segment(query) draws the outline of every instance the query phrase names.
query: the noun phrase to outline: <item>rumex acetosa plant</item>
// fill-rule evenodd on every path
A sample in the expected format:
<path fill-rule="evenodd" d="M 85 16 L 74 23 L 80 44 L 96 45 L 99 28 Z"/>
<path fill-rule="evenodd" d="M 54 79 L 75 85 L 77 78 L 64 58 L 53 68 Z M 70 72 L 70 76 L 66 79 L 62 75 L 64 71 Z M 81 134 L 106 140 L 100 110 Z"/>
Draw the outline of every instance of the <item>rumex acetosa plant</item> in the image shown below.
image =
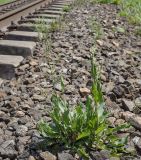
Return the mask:
<path fill-rule="evenodd" d="M 38 124 L 38 129 L 41 134 L 45 140 L 47 146 L 57 144 L 65 149 L 69 149 L 74 153 L 78 153 L 80 157 L 83 157 L 83 159 L 90 159 L 90 152 L 93 151 L 108 150 L 112 156 L 120 156 L 121 154 L 126 152 L 125 145 L 127 141 L 127 137 L 121 139 L 117 137 L 117 132 L 129 126 L 126 124 L 112 128 L 107 120 L 108 114 L 105 110 L 105 106 L 102 93 L 100 81 L 99 77 L 100 77 L 99 73 L 97 69 L 97 65 L 94 63 L 94 59 L 92 55 L 92 65 L 91 69 L 93 82 L 91 91 L 91 95 L 88 96 L 85 104 L 80 103 L 74 108 L 71 107 L 67 101 L 63 99 L 55 93 L 52 97 L 52 106 L 53 108 L 50 114 L 52 121 L 48 123 L 42 120 Z"/>

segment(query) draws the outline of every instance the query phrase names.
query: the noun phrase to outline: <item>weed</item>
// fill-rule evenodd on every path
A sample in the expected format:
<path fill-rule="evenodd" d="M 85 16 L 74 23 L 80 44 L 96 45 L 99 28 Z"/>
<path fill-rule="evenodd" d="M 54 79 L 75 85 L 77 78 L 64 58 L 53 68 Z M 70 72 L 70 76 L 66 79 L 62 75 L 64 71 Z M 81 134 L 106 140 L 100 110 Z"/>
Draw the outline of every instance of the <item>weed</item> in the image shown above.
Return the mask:
<path fill-rule="evenodd" d="M 101 25 L 98 21 L 97 22 L 95 17 L 91 17 L 93 18 L 90 18 L 89 23 L 90 28 L 94 36 L 94 44 L 96 40 L 101 38 L 104 33 Z"/>
<path fill-rule="evenodd" d="M 116 26 L 118 27 L 113 27 L 112 30 L 114 33 L 118 33 L 125 34 L 126 33 L 126 29 L 124 27 Z"/>
<path fill-rule="evenodd" d="M 50 32 L 60 31 L 58 30 L 64 31 L 66 27 L 67 22 L 64 18 L 64 15 L 63 15 L 61 16 L 60 17 L 60 18 L 56 20 L 51 23 L 50 24 L 50 29 L 49 27 Z"/>
<path fill-rule="evenodd" d="M 41 19 L 38 21 L 39 22 L 35 24 L 36 30 L 38 32 L 40 41 L 42 42 L 44 50 L 45 53 L 47 58 L 49 59 L 49 53 L 51 49 L 51 38 L 49 32 L 49 24 L 46 24 L 44 20 L 45 19 Z"/>
<path fill-rule="evenodd" d="M 71 6 L 66 6 L 68 5 L 64 6 L 62 10 L 65 12 L 69 12 L 71 10 Z"/>
<path fill-rule="evenodd" d="M 115 31 L 121 33 L 125 33 L 127 31 L 122 27 L 117 27 L 116 26 Z"/>
<path fill-rule="evenodd" d="M 39 35 L 39 39 L 42 44 L 43 44 L 43 48 L 46 55 L 46 57 L 48 60 L 49 63 L 50 56 L 51 44 L 52 43 L 51 40 L 51 33 L 56 31 L 59 30 L 63 30 L 64 28 L 64 23 L 62 22 L 64 18 L 64 16 L 62 16 L 57 20 L 55 20 L 48 24 L 47 25 L 43 18 L 41 20 L 40 18 L 36 24 L 35 22 L 36 31 L 37 31 Z"/>
<path fill-rule="evenodd" d="M 44 137 L 46 141 L 46 145 L 58 144 L 66 149 L 70 149 L 72 152 L 77 153 L 82 157 L 87 160 L 90 158 L 90 151 L 94 150 L 94 151 L 106 149 L 106 150 L 110 151 L 111 155 L 119 156 L 123 153 L 126 153 L 125 146 L 127 141 L 127 137 L 122 139 L 117 137 L 117 131 L 121 130 L 129 126 L 125 124 L 125 125 L 118 126 L 114 128 L 111 128 L 107 120 L 108 114 L 105 110 L 104 105 L 103 95 L 101 89 L 100 79 L 100 75 L 97 69 L 97 65 L 94 62 L 94 58 L 92 53 L 92 59 L 91 61 L 92 65 L 91 70 L 93 82 L 91 91 L 91 95 L 87 97 L 86 105 L 79 103 L 74 109 L 69 105 L 67 101 L 64 100 L 59 96 L 55 94 L 52 97 L 52 101 L 53 109 L 49 116 L 53 119 L 51 123 L 47 123 L 41 120 L 38 125 L 38 129 L 43 137 Z M 63 85 L 63 80 L 62 83 Z"/>
<path fill-rule="evenodd" d="M 60 26 L 60 24 L 56 21 L 54 21 L 50 23 L 50 27 L 49 28 L 50 32 L 54 32 L 58 30 L 59 30 Z"/>
<path fill-rule="evenodd" d="M 51 52 L 51 32 L 55 31 L 58 27 L 58 23 L 55 21 L 54 21 L 50 24 L 47 25 L 44 20 L 45 19 L 40 19 L 40 20 L 36 25 L 36 29 L 39 34 L 39 38 L 43 46 L 44 51 L 46 60 L 48 64 L 52 81 L 53 85 L 54 85 L 57 80 L 56 72 L 55 68 L 54 63 L 51 63 L 52 60 L 50 52 Z M 46 76 L 46 80 L 48 77 L 48 73 Z"/>
<path fill-rule="evenodd" d="M 61 88 L 63 94 L 65 90 L 64 80 L 62 75 L 61 78 Z"/>

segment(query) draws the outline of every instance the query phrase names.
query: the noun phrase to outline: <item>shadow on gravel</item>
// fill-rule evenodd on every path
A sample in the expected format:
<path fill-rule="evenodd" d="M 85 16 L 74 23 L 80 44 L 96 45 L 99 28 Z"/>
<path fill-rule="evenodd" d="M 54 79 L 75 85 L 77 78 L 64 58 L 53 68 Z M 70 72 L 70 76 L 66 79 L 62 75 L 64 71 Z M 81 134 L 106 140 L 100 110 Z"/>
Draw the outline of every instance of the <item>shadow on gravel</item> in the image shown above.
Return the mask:
<path fill-rule="evenodd" d="M 11 78 L 15 77 L 15 71 L 13 66 L 12 65 L 8 65 L 0 64 L 0 78 L 8 80 L 13 79 Z"/>
<path fill-rule="evenodd" d="M 62 157 L 62 155 L 66 157 L 66 156 L 69 157 L 65 160 L 67 160 L 70 156 L 72 160 L 75 160 L 68 149 L 66 152 L 63 147 L 64 146 L 60 146 L 56 144 L 48 146 L 45 144 L 49 143 L 45 140 L 44 140 L 41 138 L 35 136 L 35 138 L 33 135 L 32 140 L 32 142 L 28 145 L 24 152 L 18 157 L 18 160 L 44 160 L 49 159 L 56 160 L 54 159 L 62 160 L 64 160 L 56 157 L 59 157 L 57 156 Z"/>

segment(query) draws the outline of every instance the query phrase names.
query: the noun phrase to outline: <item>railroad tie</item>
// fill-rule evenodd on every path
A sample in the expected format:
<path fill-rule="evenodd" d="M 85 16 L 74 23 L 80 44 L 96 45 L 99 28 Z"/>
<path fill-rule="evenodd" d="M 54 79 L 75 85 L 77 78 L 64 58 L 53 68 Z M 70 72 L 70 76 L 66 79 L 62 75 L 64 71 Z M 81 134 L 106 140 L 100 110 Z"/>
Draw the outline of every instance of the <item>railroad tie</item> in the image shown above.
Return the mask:
<path fill-rule="evenodd" d="M 62 2 L 64 1 L 60 2 L 62 1 L 53 3 L 55 5 L 65 5 L 63 6 L 68 5 L 71 3 L 69 2 Z"/>
<path fill-rule="evenodd" d="M 34 24 L 28 23 L 23 23 L 16 26 L 16 28 L 17 31 L 27 31 L 32 32 L 36 31 L 36 26 L 39 26 Z M 10 30 L 10 27 L 9 28 Z"/>
<path fill-rule="evenodd" d="M 0 55 L 16 55 L 20 56 L 19 55 L 23 57 L 25 57 L 33 55 L 34 49 L 35 51 L 36 43 L 34 42 L 27 41 L 23 41 L 7 40 L 0 40 Z"/>
<path fill-rule="evenodd" d="M 9 40 L 13 40 L 26 41 L 36 41 L 34 42 L 39 41 L 39 37 L 42 38 L 42 34 L 40 32 L 40 36 L 38 32 L 34 32 L 20 31 L 13 31 L 6 33 L 5 38 L 5 39 Z"/>
<path fill-rule="evenodd" d="M 65 12 L 61 11 L 56 10 L 58 11 L 54 10 L 45 9 L 45 11 L 42 7 L 42 9 L 40 9 L 34 13 L 38 14 L 42 13 L 43 14 L 51 14 L 55 15 L 55 14 L 59 15 L 63 15 L 64 13 Z"/>
<path fill-rule="evenodd" d="M 24 23 L 31 23 L 36 24 L 34 23 L 38 24 L 42 23 L 42 22 L 46 24 L 49 24 L 53 22 L 55 20 L 51 19 L 47 19 L 35 18 L 29 18 L 21 20 L 17 23 L 21 24 Z"/>
<path fill-rule="evenodd" d="M 0 55 L 0 86 L 3 81 L 1 80 L 4 79 L 10 79 L 14 77 L 15 75 L 15 67 L 18 67 L 23 60 L 24 58 L 22 56 L 18 56 L 4 55 Z"/>
<path fill-rule="evenodd" d="M 26 17 L 27 18 L 36 18 L 47 19 L 45 18 L 52 19 L 57 19 L 61 16 L 57 15 L 49 14 L 44 14 L 40 13 L 38 14 L 33 14 Z"/>
<path fill-rule="evenodd" d="M 58 7 L 51 5 L 53 6 L 51 6 L 47 8 L 42 8 L 39 10 L 43 10 L 41 9 L 46 10 L 48 9 L 48 10 L 61 11 L 63 10 L 63 7 Z"/>

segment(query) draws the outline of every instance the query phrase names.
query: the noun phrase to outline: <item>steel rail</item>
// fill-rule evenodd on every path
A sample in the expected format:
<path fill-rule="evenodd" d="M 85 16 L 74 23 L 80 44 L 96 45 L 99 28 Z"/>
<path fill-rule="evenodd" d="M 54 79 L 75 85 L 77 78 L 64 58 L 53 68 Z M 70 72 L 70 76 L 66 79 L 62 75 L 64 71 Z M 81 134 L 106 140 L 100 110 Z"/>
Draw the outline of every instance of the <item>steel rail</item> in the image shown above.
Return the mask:
<path fill-rule="evenodd" d="M 23 17 L 27 15 L 28 13 L 32 12 L 36 9 L 38 9 L 42 6 L 40 5 L 45 5 L 43 4 L 51 2 L 51 0 L 36 0 L 36 1 L 29 4 L 23 6 L 15 10 L 11 11 L 6 14 L 2 15 L 0 15 L 0 28 L 1 30 L 6 27 L 10 25 L 12 20 L 13 21 L 15 22 L 19 20 L 22 15 Z"/>
<path fill-rule="evenodd" d="M 28 8 L 30 8 L 30 7 L 40 3 L 46 0 L 37 0 L 34 2 L 30 3 L 15 10 L 9 12 L 3 15 L 0 15 L 0 21 L 2 21 L 2 20 L 7 18 L 22 11 Z"/>
<path fill-rule="evenodd" d="M 0 10 L 0 16 L 8 13 L 11 11 L 16 10 L 16 9 L 28 4 L 29 4 L 35 1 L 36 0 L 21 0 L 18 2 L 14 2 L 16 3 L 10 4 L 10 5 L 6 7 L 2 7 Z"/>

